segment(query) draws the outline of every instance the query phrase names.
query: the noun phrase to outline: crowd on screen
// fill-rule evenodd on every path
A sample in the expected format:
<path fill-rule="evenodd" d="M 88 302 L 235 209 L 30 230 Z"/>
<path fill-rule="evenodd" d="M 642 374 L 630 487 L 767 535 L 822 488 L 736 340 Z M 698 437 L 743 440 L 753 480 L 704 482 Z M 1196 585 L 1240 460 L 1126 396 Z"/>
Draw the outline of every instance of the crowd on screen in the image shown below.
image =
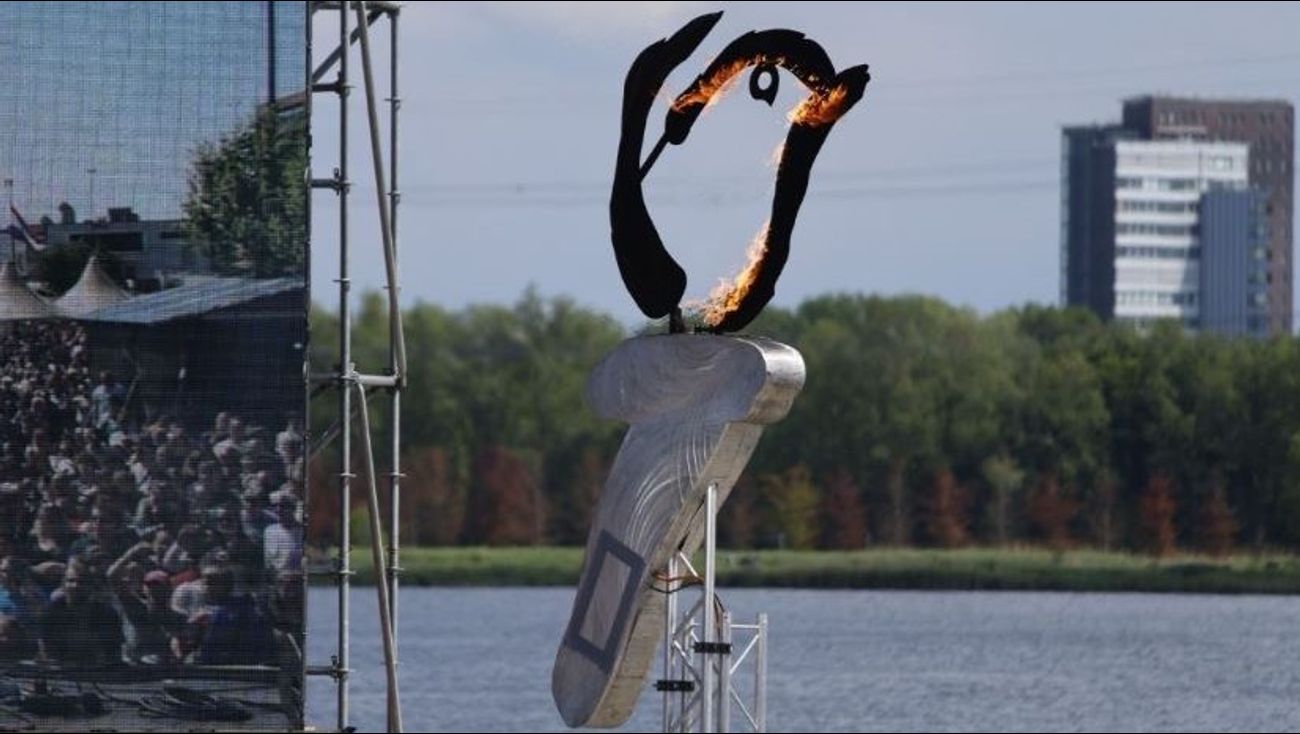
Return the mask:
<path fill-rule="evenodd" d="M 58 666 L 282 664 L 299 650 L 303 601 L 302 515 L 304 444 L 300 420 L 262 426 L 217 406 L 201 415 L 166 415 L 132 403 L 127 377 L 91 369 L 85 330 L 74 324 L 54 322 L 0 323 L 0 662 L 35 661 Z"/>

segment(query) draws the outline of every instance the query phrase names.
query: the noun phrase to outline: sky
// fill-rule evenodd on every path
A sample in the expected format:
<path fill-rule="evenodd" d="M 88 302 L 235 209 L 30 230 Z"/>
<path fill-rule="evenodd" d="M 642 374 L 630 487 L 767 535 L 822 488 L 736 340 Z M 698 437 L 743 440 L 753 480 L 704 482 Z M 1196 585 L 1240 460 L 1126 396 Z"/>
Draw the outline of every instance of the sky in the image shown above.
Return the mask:
<path fill-rule="evenodd" d="M 775 300 L 782 307 L 825 292 L 922 293 L 985 312 L 1028 302 L 1054 303 L 1059 293 L 1060 129 L 1063 125 L 1118 120 L 1123 97 L 1151 93 L 1295 99 L 1300 83 L 1300 52 L 1294 44 L 1300 4 L 1169 4 L 609 3 L 438 3 L 408 3 L 401 15 L 399 239 L 403 301 L 431 301 L 455 308 L 474 303 L 510 303 L 532 284 L 545 296 L 564 295 L 632 324 L 641 318 L 618 276 L 608 235 L 607 203 L 618 137 L 622 79 L 635 54 L 697 15 L 720 9 L 726 14 L 698 51 L 668 82 L 665 98 L 680 91 L 728 41 L 750 29 L 793 27 L 822 44 L 838 68 L 867 62 L 873 75 L 864 100 L 836 125 L 818 161 Z M 689 272 L 688 296 L 701 296 L 743 264 L 745 246 L 763 223 L 770 200 L 772 150 L 785 135 L 784 113 L 802 96 L 799 84 L 785 73 L 775 109 L 739 91 L 709 110 L 683 146 L 668 149 L 647 181 L 650 208 L 667 246 Z M 332 194 L 313 196 L 313 295 L 326 304 L 337 299 L 337 210 Z M 354 289 L 382 288 L 383 270 L 373 212 L 357 210 L 352 219 Z M 351 116 L 353 199 L 372 211 L 374 194 L 361 104 Z M 313 155 L 316 176 L 336 166 L 337 106 L 318 94 Z M 336 15 L 326 12 L 313 22 L 318 59 L 337 36 Z M 387 97 L 387 29 L 376 26 L 377 81 Z M 658 137 L 662 107 L 652 114 L 648 139 Z"/>
<path fill-rule="evenodd" d="M 202 142 L 212 143 L 248 122 L 268 92 L 266 3 L 228 3 L 64 2 L 60 3 L 6 3 L 0 6 L 0 68 L 6 69 L 7 84 L 0 85 L 0 178 L 13 184 L 1 193 L 33 222 L 44 214 L 57 219 L 59 202 L 70 202 L 80 218 L 102 217 L 109 206 L 130 206 L 144 218 L 180 218 L 193 151 Z M 306 13 L 302 3 L 280 1 L 276 18 L 278 88 L 281 93 L 302 88 Z"/>

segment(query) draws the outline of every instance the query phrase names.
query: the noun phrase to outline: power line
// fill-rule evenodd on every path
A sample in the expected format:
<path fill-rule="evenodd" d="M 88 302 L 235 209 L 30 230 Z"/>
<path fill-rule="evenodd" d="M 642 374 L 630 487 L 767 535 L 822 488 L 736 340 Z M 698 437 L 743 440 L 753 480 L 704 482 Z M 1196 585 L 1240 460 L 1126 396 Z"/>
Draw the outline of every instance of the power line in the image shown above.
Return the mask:
<path fill-rule="evenodd" d="M 1123 76 L 1154 71 L 1183 70 L 1193 68 L 1217 68 L 1242 65 L 1269 64 L 1300 61 L 1300 52 L 1214 59 L 1190 59 L 1179 62 L 1168 62 L 1148 65 L 1103 67 L 1090 69 L 1061 69 L 1050 71 L 1001 73 L 986 75 L 939 77 L 909 82 L 903 79 L 898 85 L 909 88 L 923 88 L 941 86 L 985 84 L 999 84 L 1009 82 L 1090 78 L 1110 76 Z"/>
<path fill-rule="evenodd" d="M 814 195 L 817 200 L 844 202 L 875 198 L 950 197 L 997 195 L 1030 191 L 1052 190 L 1059 186 L 1059 178 L 987 182 L 943 182 L 935 184 L 904 186 L 895 185 L 824 188 L 816 190 Z M 538 208 L 553 209 L 603 207 L 608 205 L 608 197 L 589 195 L 572 196 L 534 195 L 503 196 L 499 195 L 473 195 L 461 197 L 448 197 L 424 194 L 411 197 L 407 203 L 418 208 Z M 766 198 L 766 192 L 729 192 L 692 195 L 647 196 L 647 201 L 651 206 L 676 208 L 722 208 L 746 204 Z"/>
<path fill-rule="evenodd" d="M 969 105 L 1012 106 L 1023 100 L 1058 98 L 1099 97 L 1120 97 L 1133 95 L 1135 86 L 1159 87 L 1158 84 L 1143 83 L 1128 81 L 1122 87 L 1114 85 L 1079 88 L 1063 88 L 1059 84 L 1040 89 L 1031 89 L 989 93 L 951 94 L 909 98 L 905 95 L 885 102 L 890 108 L 912 108 L 938 106 Z M 1265 79 L 1233 80 L 1232 85 L 1235 90 L 1251 88 L 1263 88 L 1270 89 L 1300 81 L 1300 76 L 1289 75 Z M 898 90 L 878 88 L 877 97 L 881 96 L 880 89 L 885 95 Z M 1201 83 L 1206 83 L 1205 79 L 1197 79 Z"/>
<path fill-rule="evenodd" d="M 817 181 L 852 181 L 881 177 L 922 179 L 937 176 L 950 176 L 954 173 L 986 173 L 1035 172 L 1054 168 L 1060 163 L 1057 157 L 1037 157 L 943 163 L 937 164 L 819 170 L 816 176 Z M 608 180 L 594 179 L 555 179 L 549 180 L 487 181 L 460 183 L 429 183 L 406 186 L 403 190 L 406 194 L 418 193 L 448 195 L 464 193 L 524 196 L 561 192 L 606 192 L 611 184 Z M 706 183 L 751 183 L 762 177 L 760 173 L 751 171 L 683 177 L 668 177 L 650 180 L 649 192 L 653 195 L 656 186 L 691 186 Z M 365 190 L 365 184 L 354 184 L 354 189 Z"/>
<path fill-rule="evenodd" d="M 962 91 L 978 92 L 982 89 L 1005 87 L 1010 84 L 1037 83 L 1047 87 L 1042 89 L 1015 90 L 1011 95 L 992 93 L 970 95 L 973 101 L 1071 94 L 1071 90 L 1062 90 L 1063 83 L 1109 77 L 1127 77 L 1154 72 L 1202 69 L 1227 69 L 1248 65 L 1288 65 L 1300 60 L 1300 53 L 1286 53 L 1255 56 L 1189 60 L 1146 65 L 1105 67 L 1089 69 L 1002 73 L 984 75 L 940 77 L 910 81 L 905 78 L 893 78 L 884 86 L 881 81 L 889 78 L 886 73 L 874 68 L 877 79 L 874 91 L 882 89 L 907 97 L 909 92 L 922 92 L 921 101 L 929 101 L 930 95 L 940 102 L 952 99 L 943 88 L 960 87 Z M 447 112 L 469 114 L 490 114 L 494 112 L 508 112 L 519 107 L 530 107 L 534 113 L 571 111 L 575 105 L 605 104 L 607 100 L 594 98 L 587 92 L 563 92 L 547 95 L 532 93 L 470 96 L 458 95 Z M 1283 84 L 1297 80 L 1295 75 L 1271 80 L 1245 79 L 1227 79 L 1235 85 Z M 1093 92 L 1074 89 L 1073 93 L 1097 94 L 1108 93 L 1115 87 L 1092 87 Z M 1132 87 L 1136 82 L 1125 78 L 1124 85 Z M 1198 75 L 1198 81 L 1205 81 L 1204 75 Z"/>

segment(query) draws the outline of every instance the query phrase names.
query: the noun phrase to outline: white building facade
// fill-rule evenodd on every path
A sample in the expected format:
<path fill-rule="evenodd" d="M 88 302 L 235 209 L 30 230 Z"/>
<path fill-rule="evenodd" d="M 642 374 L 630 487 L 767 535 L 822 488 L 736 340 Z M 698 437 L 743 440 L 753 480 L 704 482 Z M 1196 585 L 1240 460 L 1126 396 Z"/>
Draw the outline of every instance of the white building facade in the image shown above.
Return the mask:
<path fill-rule="evenodd" d="M 1221 189 L 1247 189 L 1249 172 L 1248 144 L 1243 143 L 1182 140 L 1116 140 L 1115 145 L 1114 236 L 1114 319 L 1142 328 L 1158 320 L 1177 320 L 1193 330 L 1201 326 L 1201 283 L 1200 200 L 1205 192 Z"/>

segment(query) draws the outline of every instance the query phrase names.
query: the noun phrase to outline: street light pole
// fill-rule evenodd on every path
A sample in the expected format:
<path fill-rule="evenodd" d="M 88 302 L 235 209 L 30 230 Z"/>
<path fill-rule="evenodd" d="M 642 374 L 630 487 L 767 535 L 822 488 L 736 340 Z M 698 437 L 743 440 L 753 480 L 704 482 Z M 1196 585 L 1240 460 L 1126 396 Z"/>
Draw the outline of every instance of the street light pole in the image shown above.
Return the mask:
<path fill-rule="evenodd" d="M 86 170 L 89 177 L 89 210 L 87 215 L 90 221 L 94 221 L 95 199 L 95 176 L 97 173 L 97 168 L 91 167 Z"/>
<path fill-rule="evenodd" d="M 14 180 L 11 178 L 4 178 L 4 185 L 7 191 L 7 196 L 10 214 L 11 218 L 14 210 Z M 15 238 L 12 230 L 6 230 L 9 238 L 10 252 L 10 262 L 14 263 L 14 268 L 18 265 L 16 257 L 16 247 Z"/>

